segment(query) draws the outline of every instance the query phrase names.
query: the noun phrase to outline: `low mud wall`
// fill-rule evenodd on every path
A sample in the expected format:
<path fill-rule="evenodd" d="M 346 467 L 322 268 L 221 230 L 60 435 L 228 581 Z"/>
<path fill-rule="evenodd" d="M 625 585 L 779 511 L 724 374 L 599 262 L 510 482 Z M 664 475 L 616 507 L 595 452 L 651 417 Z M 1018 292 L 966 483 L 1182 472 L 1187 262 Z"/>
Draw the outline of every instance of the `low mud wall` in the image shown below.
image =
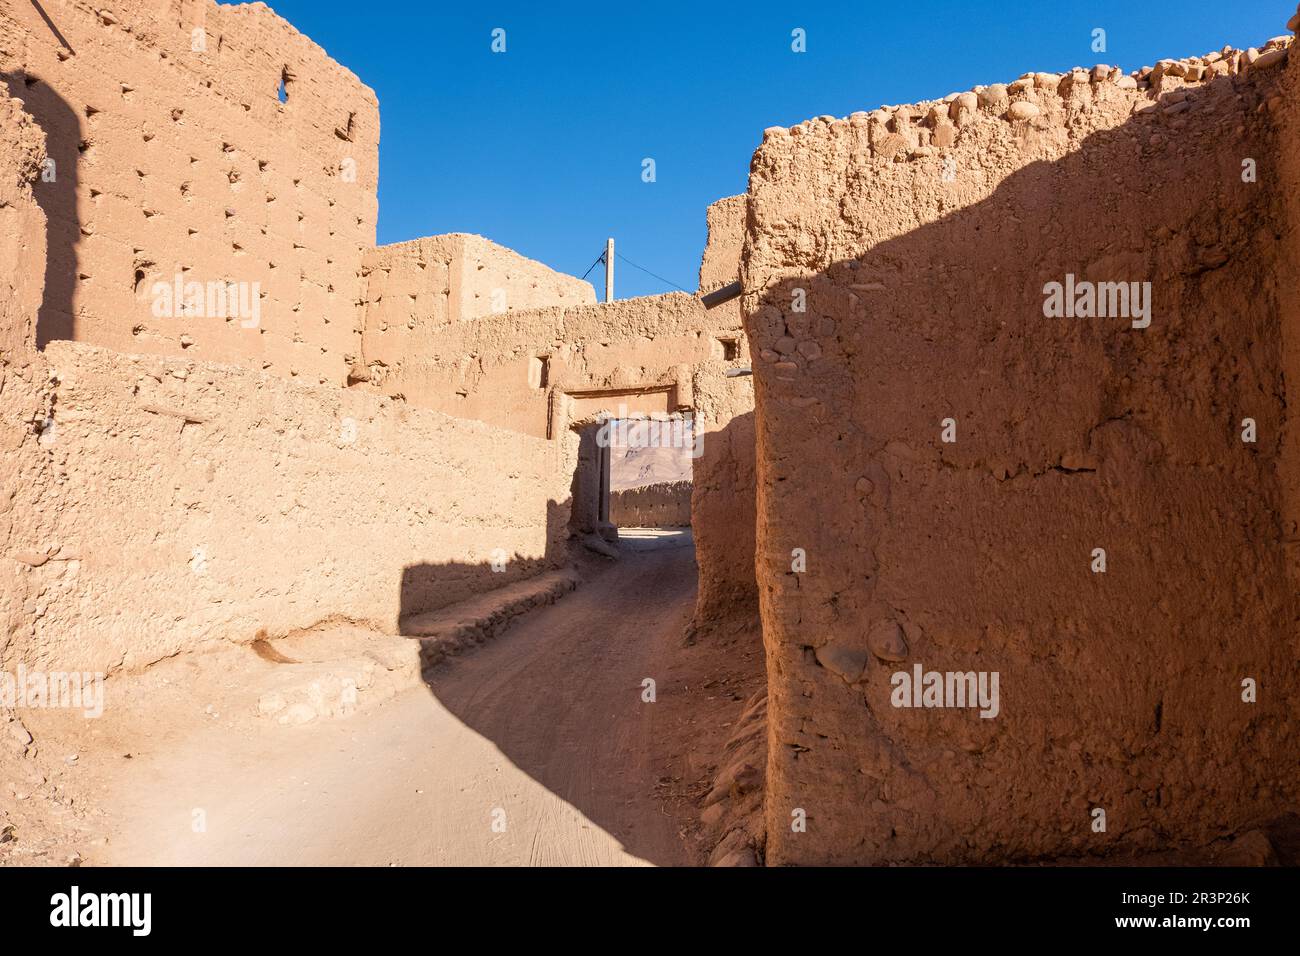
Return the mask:
<path fill-rule="evenodd" d="M 691 523 L 691 498 L 692 484 L 689 480 L 659 483 L 611 492 L 610 497 L 610 521 L 618 527 L 689 527 Z"/>
<path fill-rule="evenodd" d="M 565 445 L 409 407 L 398 400 L 325 386 L 305 386 L 239 368 L 114 353 L 74 343 L 52 343 L 43 354 L 0 368 L 0 406 L 4 409 L 0 613 L 10 642 L 4 656 L 93 670 L 146 664 L 210 640 L 249 641 L 262 629 L 273 635 L 343 617 L 394 632 L 402 615 L 437 608 L 553 565 L 562 558 L 568 514 Z"/>

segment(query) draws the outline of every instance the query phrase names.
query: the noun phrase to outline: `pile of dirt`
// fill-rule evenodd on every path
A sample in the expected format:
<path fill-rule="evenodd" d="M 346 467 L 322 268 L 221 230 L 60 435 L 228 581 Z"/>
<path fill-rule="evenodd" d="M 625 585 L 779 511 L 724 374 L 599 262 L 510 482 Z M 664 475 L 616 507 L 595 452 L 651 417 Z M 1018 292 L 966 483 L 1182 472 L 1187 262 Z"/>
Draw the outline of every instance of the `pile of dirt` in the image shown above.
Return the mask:
<path fill-rule="evenodd" d="M 0 866 L 75 866 L 80 864 L 84 852 L 93 844 L 98 816 L 85 809 L 71 791 L 69 776 L 79 757 L 75 752 L 44 752 L 23 721 L 12 711 L 0 711 Z"/>
<path fill-rule="evenodd" d="M 762 814 L 766 757 L 766 682 L 761 631 L 756 613 L 738 613 L 709 623 L 704 632 L 692 621 L 680 646 L 672 651 L 668 686 L 684 699 L 656 725 L 656 741 L 664 775 L 660 780 L 660 796 L 688 821 L 683 833 L 697 865 L 760 866 L 764 858 L 764 823 Z"/>

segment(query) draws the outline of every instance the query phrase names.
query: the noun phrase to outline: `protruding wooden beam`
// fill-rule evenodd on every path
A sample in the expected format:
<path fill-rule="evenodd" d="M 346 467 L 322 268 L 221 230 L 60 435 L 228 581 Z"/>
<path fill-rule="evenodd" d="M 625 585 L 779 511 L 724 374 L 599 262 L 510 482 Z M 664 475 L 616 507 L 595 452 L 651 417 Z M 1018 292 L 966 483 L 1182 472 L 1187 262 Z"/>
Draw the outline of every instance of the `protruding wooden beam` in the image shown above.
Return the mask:
<path fill-rule="evenodd" d="M 743 294 L 743 286 L 739 280 L 700 297 L 705 309 L 711 309 L 731 301 Z"/>

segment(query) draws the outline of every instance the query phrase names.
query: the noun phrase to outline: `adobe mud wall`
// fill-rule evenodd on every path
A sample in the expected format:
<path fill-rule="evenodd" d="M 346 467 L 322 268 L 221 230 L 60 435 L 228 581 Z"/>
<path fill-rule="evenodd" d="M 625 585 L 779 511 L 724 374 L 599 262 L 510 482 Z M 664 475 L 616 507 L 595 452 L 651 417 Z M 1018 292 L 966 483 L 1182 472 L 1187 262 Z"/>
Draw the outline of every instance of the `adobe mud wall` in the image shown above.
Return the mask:
<path fill-rule="evenodd" d="M 699 576 L 694 627 L 699 633 L 737 613 L 749 618 L 757 615 L 757 595 L 754 572 L 755 541 L 754 398 L 752 378 L 744 376 L 727 377 L 723 368 L 712 366 L 696 369 L 692 392 L 703 430 L 699 456 L 693 466 L 693 527 Z M 701 263 L 699 281 L 702 294 L 713 291 L 739 280 L 741 251 L 744 243 L 747 197 L 743 195 L 724 198 L 710 205 L 707 212 L 708 239 Z M 710 310 L 723 322 L 740 322 L 740 301 L 736 299 Z M 743 358 L 746 365 L 751 359 L 747 348 Z"/>
<path fill-rule="evenodd" d="M 639 299 L 619 299 L 607 306 L 555 307 L 485 316 L 471 323 L 450 324 L 428 340 L 428 350 L 406 350 L 406 355 L 380 368 L 372 366 L 363 387 L 391 395 L 400 394 L 416 405 L 542 437 L 550 433 L 552 393 L 570 389 L 639 388 L 648 382 L 666 393 L 680 381 L 664 351 L 683 362 L 708 353 L 708 342 L 699 328 L 705 318 L 697 299 L 676 293 Z M 654 411 L 670 411 L 668 399 L 662 399 Z"/>
<path fill-rule="evenodd" d="M 1287 567 L 1294 548 L 1295 432 L 1283 383 L 1296 377 L 1297 94 L 1300 66 L 1280 39 L 1245 53 L 1227 50 L 1126 75 L 1106 67 L 1060 75 L 1035 74 L 938 101 L 769 130 L 752 163 L 743 268 L 745 322 L 756 356 L 759 581 L 770 693 L 767 861 L 776 864 L 984 863 L 1201 845 L 1295 805 L 1300 751 L 1293 623 L 1298 609 Z M 1129 310 L 1084 313 L 1044 314 L 1052 283 L 1139 283 Z M 999 676 L 995 717 L 950 696 L 910 698 L 914 671 Z M 1139 313 L 1144 282 L 1149 284 L 1149 325 Z"/>
<path fill-rule="evenodd" d="M 372 375 L 364 386 L 388 394 L 401 394 L 414 404 L 544 437 L 555 432 L 555 405 L 563 396 L 578 397 L 577 406 L 567 420 L 583 418 L 582 393 L 627 393 L 627 404 L 635 410 L 661 413 L 690 407 L 690 371 L 693 364 L 722 359 L 726 340 L 740 353 L 741 329 L 723 325 L 692 296 L 676 293 L 571 308 L 553 307 L 486 316 L 475 321 L 445 325 L 424 351 L 408 350 L 404 361 Z M 658 397 L 637 399 L 637 393 L 652 393 Z"/>
<path fill-rule="evenodd" d="M 273 636 L 338 616 L 397 633 L 401 616 L 446 605 L 562 562 L 568 515 L 567 446 L 455 419 L 378 396 L 329 387 L 305 386 L 246 370 L 174 359 L 126 356 L 76 343 L 54 343 L 22 365 L 0 366 L 4 409 L 3 578 L 0 613 L 16 659 L 93 670 L 142 665 L 211 640 L 249 641 L 263 628 Z"/>
<path fill-rule="evenodd" d="M 406 361 L 418 362 L 435 350 L 450 324 L 558 304 L 594 304 L 595 294 L 592 284 L 554 270 L 476 235 L 448 234 L 378 247 L 367 254 L 364 265 L 365 295 L 360 368 L 353 371 L 353 381 L 387 382 L 393 393 L 406 379 Z"/>
<path fill-rule="evenodd" d="M 699 577 L 694 625 L 697 631 L 705 631 L 734 613 L 753 619 L 758 612 L 755 572 L 755 450 L 753 378 L 748 376 L 727 377 L 723 368 L 711 366 L 697 369 L 693 381 L 694 399 L 703 431 L 699 443 L 699 457 L 693 462 L 692 523 Z"/>
<path fill-rule="evenodd" d="M 379 249 L 384 268 L 370 270 L 371 301 L 364 349 L 369 367 L 353 380 L 360 387 L 402 396 L 413 403 L 541 437 L 556 437 L 603 411 L 656 415 L 689 411 L 702 435 L 693 464 L 693 527 L 701 574 L 696 624 L 703 627 L 736 609 L 756 614 L 754 571 L 753 389 L 749 378 L 724 375 L 751 360 L 737 301 L 706 311 L 697 298 L 675 293 L 569 308 L 553 307 L 482 315 L 473 323 L 457 324 L 439 303 L 453 297 L 440 291 L 450 270 L 437 264 L 445 250 L 429 246 L 451 236 Z M 707 240 L 700 271 L 701 291 L 712 291 L 738 278 L 746 197 L 723 198 L 709 207 Z M 571 294 L 568 287 L 540 284 L 546 294 Z"/>
<path fill-rule="evenodd" d="M 263 5 L 217 6 L 207 1 L 123 0 L 109 9 L 52 0 L 0 5 L 0 73 L 17 100 L 1 99 L 9 165 L 0 196 L 7 269 L 0 270 L 0 330 L 7 394 L 5 490 L 6 616 L 20 654 L 62 655 L 84 645 L 85 665 L 145 662 L 209 638 L 247 639 L 260 628 L 279 633 L 336 614 L 390 628 L 401 614 L 447 603 L 560 559 L 581 426 L 608 409 L 645 413 L 706 410 L 705 429 L 720 435 L 753 404 L 748 383 L 722 374 L 750 359 L 737 304 L 706 312 L 695 297 L 673 294 L 595 306 L 592 287 L 475 236 L 451 235 L 374 248 L 379 110 L 372 91 Z M 717 442 L 723 464 L 703 459 L 709 489 L 729 502 L 699 509 L 702 549 L 748 548 L 744 490 L 721 483 L 749 473 L 732 462 L 742 444 Z M 745 197 L 732 197 L 711 207 L 701 282 L 723 284 L 736 274 Z M 213 559 L 237 544 L 241 550 L 295 555 L 282 579 L 259 559 Z M 347 564 L 329 544 L 340 526 L 370 557 Z M 486 554 L 511 557 L 506 577 L 481 578 Z M 736 552 L 718 580 L 752 564 L 752 552 Z M 390 423 L 410 419 L 399 459 Z M 412 510 L 408 531 L 390 535 L 391 516 Z M 367 431 L 374 442 L 361 465 L 349 459 Z M 740 534 L 709 526 L 714 517 L 744 522 Z M 273 501 L 241 490 L 246 483 L 276 489 Z M 179 623 L 153 634 L 143 625 L 161 617 Z M 309 568 L 330 566 L 328 588 Z M 140 529 L 157 529 L 143 548 Z M 122 595 L 148 595 L 129 607 Z"/>
<path fill-rule="evenodd" d="M 273 636 L 341 617 L 395 632 L 403 615 L 440 607 L 563 562 L 575 442 L 549 442 L 446 416 L 366 392 L 297 383 L 245 368 L 162 357 L 127 356 L 85 344 L 55 341 L 35 351 L 35 322 L 46 276 L 44 218 L 29 185 L 44 161 L 41 132 L 14 101 L 0 94 L 0 215 L 16 266 L 0 286 L 5 346 L 0 356 L 0 662 L 92 671 L 141 666 L 212 640 L 250 641 L 262 630 Z"/>
<path fill-rule="evenodd" d="M 375 241 L 379 115 L 374 93 L 262 3 L 220 7 L 209 0 L 117 0 L 109 6 L 66 0 L 0 1 L 0 77 L 47 135 L 50 165 L 33 186 L 49 221 L 49 258 L 37 333 L 39 344 L 66 338 L 122 351 L 233 363 L 307 381 L 341 384 L 359 354 L 362 257 Z"/>
<path fill-rule="evenodd" d="M 705 310 L 697 297 L 676 293 L 594 304 L 591 284 L 558 273 L 475 236 L 451 235 L 378 248 L 368 259 L 367 322 L 364 345 L 367 368 L 353 375 L 353 384 L 446 412 L 545 438 L 598 411 L 625 403 L 631 412 L 664 413 L 692 408 L 691 379 L 694 369 L 706 363 L 733 366 L 749 359 L 738 307 Z M 732 197 L 710 206 L 701 278 L 738 273 L 743 197 Z"/>
<path fill-rule="evenodd" d="M 618 527 L 689 527 L 691 523 L 691 492 L 692 484 L 689 480 L 658 483 L 610 492 L 610 521 Z"/>
<path fill-rule="evenodd" d="M 1300 218 L 1300 150 L 1292 145 L 1300 142 L 1300 97 L 1295 96 L 1297 63 L 1288 63 L 1286 75 L 1280 80 L 1281 101 L 1271 100 L 1270 106 L 1276 119 L 1278 141 L 1283 145 L 1277 156 L 1277 194 L 1283 210 L 1282 250 L 1275 280 L 1278 287 L 1277 303 L 1283 382 L 1300 382 Z M 1300 592 L 1300 429 L 1290 419 L 1284 419 L 1279 442 L 1278 475 L 1282 490 L 1281 537 L 1285 565 L 1291 577 L 1293 589 Z M 1298 6 L 1297 13 L 1286 25 L 1292 30 L 1300 30 L 1300 10 Z"/>
<path fill-rule="evenodd" d="M 43 133 L 25 112 L 22 103 L 9 97 L 0 88 L 0 129 L 6 134 L 0 144 L 0 261 L 6 264 L 0 271 L 0 358 L 34 345 L 36 316 L 42 299 L 46 221 L 32 194 L 32 181 L 36 179 L 45 157 Z"/>
<path fill-rule="evenodd" d="M 707 240 L 699 272 L 699 292 L 704 293 L 711 292 L 737 281 L 740 273 L 740 262 L 744 239 L 747 197 L 740 195 L 725 198 L 710 204 L 706 212 Z M 729 308 L 739 314 L 739 303 L 734 301 L 718 308 Z"/>

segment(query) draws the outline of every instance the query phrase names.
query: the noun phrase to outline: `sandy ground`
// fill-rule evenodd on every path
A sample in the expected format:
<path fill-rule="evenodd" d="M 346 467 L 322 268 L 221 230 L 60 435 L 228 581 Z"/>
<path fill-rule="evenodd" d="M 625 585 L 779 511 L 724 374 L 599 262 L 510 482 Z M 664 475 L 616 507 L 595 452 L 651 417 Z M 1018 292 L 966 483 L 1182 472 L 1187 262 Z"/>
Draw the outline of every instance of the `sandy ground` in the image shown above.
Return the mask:
<path fill-rule="evenodd" d="M 689 533 L 628 539 L 623 559 L 602 569 L 564 600 L 521 617 L 498 639 L 442 665 L 423 682 L 408 683 L 383 700 L 340 718 L 287 727 L 259 716 L 235 686 L 245 679 L 224 662 L 220 682 L 212 678 L 213 662 L 188 661 L 173 676 L 157 678 L 125 713 L 105 714 L 71 773 L 80 797 L 98 809 L 106 839 L 83 850 L 86 864 L 489 865 L 678 865 L 702 862 L 710 848 L 697 818 L 728 729 L 760 671 L 761 647 L 737 662 L 733 651 L 682 644 L 693 605 L 696 574 Z M 656 702 L 643 702 L 644 679 L 656 680 Z M 274 668 L 247 652 L 249 667 Z"/>
<path fill-rule="evenodd" d="M 584 567 L 584 584 L 556 603 L 527 613 L 496 639 L 444 663 L 422 681 L 412 669 L 416 651 L 410 640 L 335 624 L 273 645 L 297 664 L 274 663 L 247 646 L 226 646 L 161 662 L 141 674 L 110 680 L 105 715 L 94 722 L 56 711 L 23 711 L 22 724 L 34 735 L 26 758 L 0 760 L 0 864 L 361 865 L 687 865 L 745 855 L 734 827 L 753 828 L 762 803 L 761 781 L 747 782 L 751 767 L 762 772 L 765 725 L 752 703 L 763 693 L 762 647 L 754 626 L 742 620 L 689 644 L 682 639 L 693 606 L 696 571 L 688 532 L 624 532 L 623 558 Z M 1300 860 L 1300 816 L 1290 814 L 1202 850 L 1168 851 L 1136 857 L 1055 861 L 1066 865 L 1296 865 Z M 269 689 L 297 700 L 304 685 L 362 676 L 375 661 L 388 661 L 364 682 L 356 707 L 294 726 L 257 710 Z M 642 702 L 644 679 L 656 680 L 656 702 Z"/>

